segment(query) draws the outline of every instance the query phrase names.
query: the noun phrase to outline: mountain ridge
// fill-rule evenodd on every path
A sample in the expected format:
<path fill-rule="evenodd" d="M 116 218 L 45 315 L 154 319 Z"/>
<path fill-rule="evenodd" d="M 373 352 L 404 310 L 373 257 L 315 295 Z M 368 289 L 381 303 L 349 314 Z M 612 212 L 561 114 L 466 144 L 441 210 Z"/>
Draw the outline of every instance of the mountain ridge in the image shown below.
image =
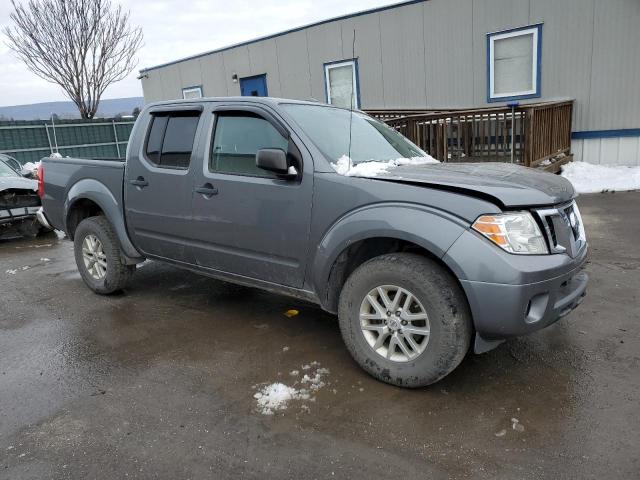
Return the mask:
<path fill-rule="evenodd" d="M 60 119 L 79 119 L 80 117 L 77 107 L 70 101 L 55 101 L 21 105 L 7 106 L 0 107 L 0 120 L 41 120 L 49 119 L 52 114 L 56 114 Z M 124 115 L 130 115 L 133 110 L 137 107 L 142 108 L 144 104 L 144 97 L 123 97 L 125 98 L 105 99 L 101 100 L 99 106 L 96 118 L 112 118 L 119 114 Z"/>

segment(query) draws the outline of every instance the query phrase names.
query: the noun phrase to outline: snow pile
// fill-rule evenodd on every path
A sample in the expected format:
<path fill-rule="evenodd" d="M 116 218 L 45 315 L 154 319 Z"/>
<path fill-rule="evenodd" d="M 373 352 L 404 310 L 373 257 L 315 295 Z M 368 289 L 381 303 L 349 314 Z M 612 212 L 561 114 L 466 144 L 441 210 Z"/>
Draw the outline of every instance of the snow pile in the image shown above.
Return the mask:
<path fill-rule="evenodd" d="M 272 415 L 278 411 L 286 410 L 290 402 L 295 401 L 315 401 L 315 397 L 311 396 L 327 384 L 323 379 L 326 375 L 330 373 L 328 369 L 324 368 L 317 368 L 321 365 L 317 362 L 312 362 L 312 364 L 303 366 L 302 369 L 310 371 L 310 374 L 305 374 L 299 382 L 297 381 L 291 386 L 278 382 L 262 386 L 254 395 L 257 403 L 257 410 L 264 415 Z M 308 405 L 302 404 L 301 409 L 307 412 L 310 410 Z M 299 370 L 292 370 L 289 375 L 296 376 L 299 374 Z M 316 367 L 315 372 L 311 372 L 312 367 Z M 300 388 L 296 388 L 299 384 Z"/>
<path fill-rule="evenodd" d="M 596 165 L 584 162 L 572 162 L 562 166 L 562 176 L 570 181 L 578 193 L 595 193 L 609 191 L 619 191 L 640 190 L 640 167 L 612 166 Z"/>
<path fill-rule="evenodd" d="M 264 387 L 253 396 L 257 401 L 258 408 L 264 415 L 270 415 L 274 413 L 274 411 L 286 409 L 288 402 L 294 399 L 303 399 L 303 394 L 294 388 L 281 383 L 274 383 Z M 308 394 L 305 395 L 308 399 Z"/>
<path fill-rule="evenodd" d="M 330 164 L 338 174 L 346 176 L 373 177 L 384 172 L 391 168 L 403 165 L 422 165 L 426 164 L 439 163 L 439 161 L 430 156 L 420 157 L 402 158 L 386 161 L 370 161 L 353 164 L 351 159 L 347 156 L 343 155 L 334 163 Z"/>
<path fill-rule="evenodd" d="M 22 165 L 22 170 L 21 172 L 23 175 L 32 173 L 37 171 L 38 167 L 40 166 L 40 162 L 39 161 L 37 162 L 28 162 Z"/>

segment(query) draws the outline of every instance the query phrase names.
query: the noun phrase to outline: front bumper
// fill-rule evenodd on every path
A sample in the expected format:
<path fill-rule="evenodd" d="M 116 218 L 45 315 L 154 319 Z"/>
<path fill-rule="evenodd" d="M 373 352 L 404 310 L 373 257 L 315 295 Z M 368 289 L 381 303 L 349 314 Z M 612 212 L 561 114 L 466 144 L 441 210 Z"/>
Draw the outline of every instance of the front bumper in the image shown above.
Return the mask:
<path fill-rule="evenodd" d="M 20 207 L 8 209 L 0 209 L 0 225 L 2 224 L 11 223 L 24 220 L 37 215 L 37 213 L 40 207 L 38 205 L 33 207 Z"/>
<path fill-rule="evenodd" d="M 588 275 L 579 268 L 561 276 L 537 283 L 522 285 L 508 285 L 469 281 L 461 281 L 472 310 L 476 331 L 484 340 L 492 340 L 524 335 L 548 326 L 569 313 L 581 303 L 586 293 Z"/>
<path fill-rule="evenodd" d="M 453 269 L 457 275 L 468 300 L 477 334 L 476 351 L 488 350 L 498 340 L 524 335 L 548 326 L 569 313 L 580 304 L 586 293 L 588 277 L 582 270 L 587 258 L 588 248 L 586 244 L 573 258 L 566 254 L 542 255 L 513 255 L 502 251 L 469 230 L 460 237 L 443 258 Z"/>

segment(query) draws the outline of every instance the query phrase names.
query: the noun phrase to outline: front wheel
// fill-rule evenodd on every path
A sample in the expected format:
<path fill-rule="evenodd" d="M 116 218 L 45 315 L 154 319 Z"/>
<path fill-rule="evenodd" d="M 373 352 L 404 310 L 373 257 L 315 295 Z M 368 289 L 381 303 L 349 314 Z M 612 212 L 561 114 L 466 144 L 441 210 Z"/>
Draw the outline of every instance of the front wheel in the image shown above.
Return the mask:
<path fill-rule="evenodd" d="M 86 285 L 95 292 L 101 294 L 111 294 L 124 288 L 135 271 L 135 265 L 128 265 L 124 263 L 118 239 L 108 220 L 102 216 L 85 218 L 77 227 L 74 237 L 74 250 L 77 267 Z"/>
<path fill-rule="evenodd" d="M 364 370 L 382 381 L 399 386 L 414 388 L 429 385 L 443 378 L 457 367 L 468 351 L 472 333 L 471 318 L 466 298 L 454 278 L 441 265 L 421 255 L 406 253 L 394 253 L 373 258 L 356 269 L 347 280 L 340 295 L 339 310 L 339 321 L 342 335 L 346 345 L 352 356 Z"/>

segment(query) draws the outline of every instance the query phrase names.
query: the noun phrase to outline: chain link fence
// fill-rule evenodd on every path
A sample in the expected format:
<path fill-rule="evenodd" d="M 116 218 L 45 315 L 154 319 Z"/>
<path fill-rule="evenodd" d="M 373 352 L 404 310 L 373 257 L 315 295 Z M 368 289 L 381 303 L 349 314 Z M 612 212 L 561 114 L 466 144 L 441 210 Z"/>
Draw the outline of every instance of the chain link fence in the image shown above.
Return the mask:
<path fill-rule="evenodd" d="M 22 121 L 0 122 L 0 152 L 12 156 L 22 163 L 39 161 L 41 158 L 57 152 L 64 156 L 72 156 L 88 158 L 105 158 L 124 159 L 128 141 L 134 122 L 133 120 L 99 119 L 94 120 Z"/>

